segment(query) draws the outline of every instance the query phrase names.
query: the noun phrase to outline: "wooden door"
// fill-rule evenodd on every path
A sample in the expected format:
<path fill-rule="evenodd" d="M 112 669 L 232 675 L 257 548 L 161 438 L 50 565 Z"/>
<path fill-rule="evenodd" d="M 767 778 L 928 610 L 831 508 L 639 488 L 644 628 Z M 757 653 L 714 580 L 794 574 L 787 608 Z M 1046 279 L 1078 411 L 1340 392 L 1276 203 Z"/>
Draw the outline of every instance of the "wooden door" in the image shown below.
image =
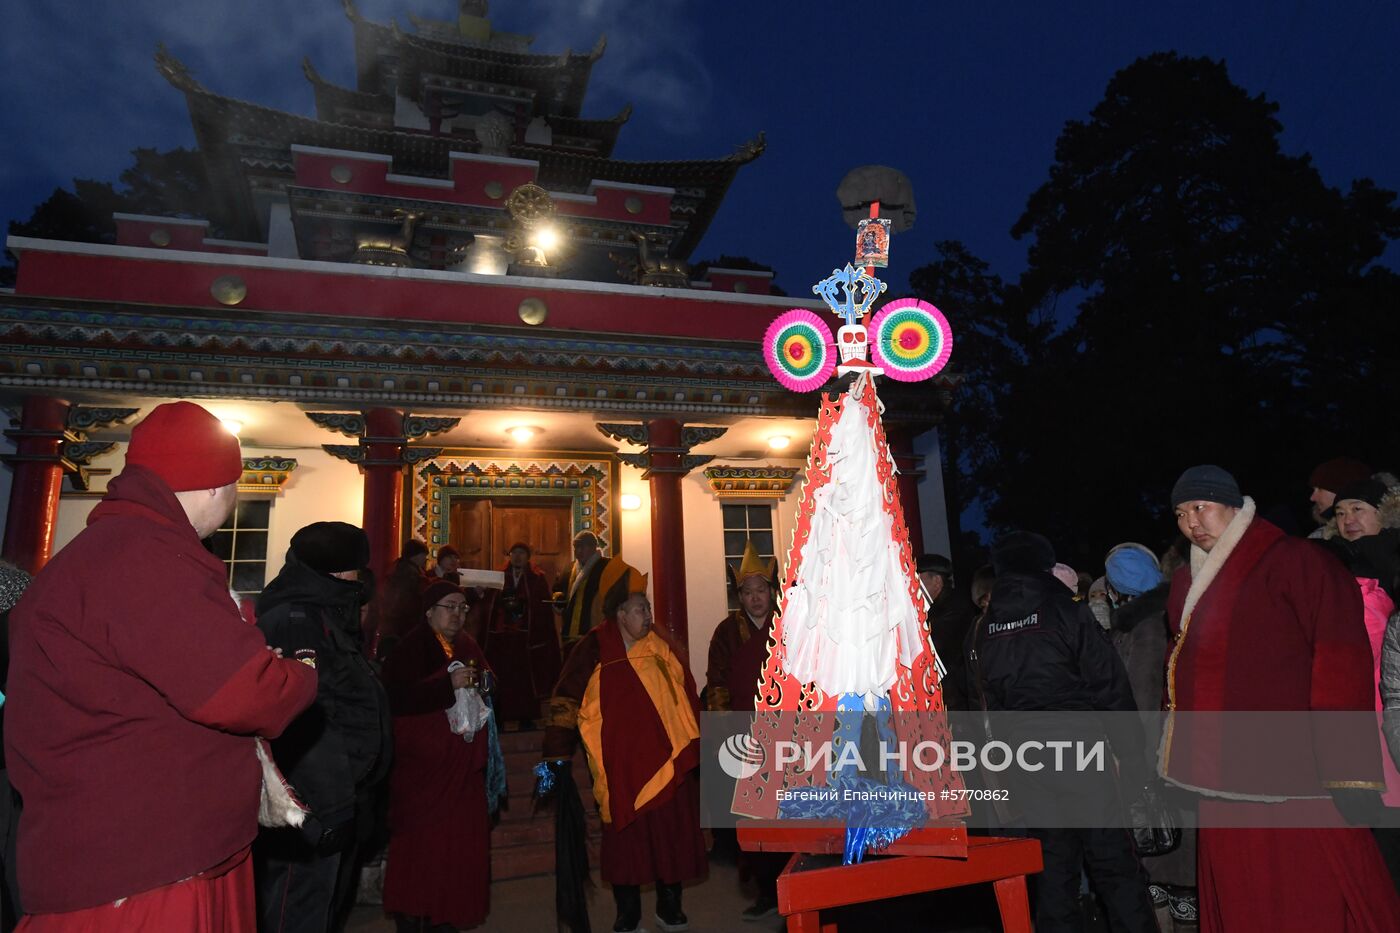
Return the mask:
<path fill-rule="evenodd" d="M 463 568 L 498 570 L 504 565 L 509 547 L 516 542 L 528 543 L 533 550 L 533 558 L 551 584 L 572 562 L 572 502 L 566 498 L 500 496 L 456 500 L 451 507 L 449 539 L 461 554 Z"/>
<path fill-rule="evenodd" d="M 491 503 L 490 499 L 458 498 L 452 502 L 449 517 L 449 541 L 460 555 L 462 567 L 477 569 L 499 569 L 500 561 L 495 561 L 491 551 Z"/>
<path fill-rule="evenodd" d="M 533 551 L 533 560 L 540 567 L 551 586 L 572 560 L 572 505 L 569 499 L 543 499 L 507 499 L 494 501 L 492 513 L 493 543 L 502 560 L 508 548 L 518 541 L 529 544 Z"/>

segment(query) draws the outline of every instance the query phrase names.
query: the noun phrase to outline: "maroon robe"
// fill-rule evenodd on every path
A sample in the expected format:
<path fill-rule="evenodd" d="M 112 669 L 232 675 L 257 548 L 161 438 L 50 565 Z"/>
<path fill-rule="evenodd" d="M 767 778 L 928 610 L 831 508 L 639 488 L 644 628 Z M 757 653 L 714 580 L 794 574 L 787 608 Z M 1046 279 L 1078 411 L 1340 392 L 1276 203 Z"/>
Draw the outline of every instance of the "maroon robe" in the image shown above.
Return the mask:
<path fill-rule="evenodd" d="M 541 702 L 549 697 L 560 674 L 560 649 L 547 578 L 532 564 L 528 564 L 518 583 L 508 562 L 504 568 L 505 589 L 490 595 L 485 615 L 489 621 L 485 645 L 486 656 L 496 676 L 495 710 L 499 722 L 536 720 L 541 716 Z"/>
<path fill-rule="evenodd" d="M 603 822 L 600 861 L 600 876 L 610 884 L 676 883 L 702 877 L 707 870 L 706 852 L 699 823 L 698 740 L 685 749 L 676 760 L 676 776 L 668 786 L 636 811 L 629 804 L 636 792 L 671 754 L 654 705 L 632 669 L 616 622 L 610 619 L 587 632 L 569 655 L 551 703 L 551 720 L 546 730 L 543 751 L 545 759 L 570 758 L 578 743 L 578 709 L 593 678 L 597 676 L 602 719 L 602 754 L 610 790 L 609 797 L 612 820 Z M 673 684 L 675 699 L 698 710 L 694 684 L 684 658 L 667 630 L 654 625 L 653 631 L 682 663 L 684 683 Z M 590 762 L 596 774 L 600 763 Z"/>
<path fill-rule="evenodd" d="M 1376 932 L 1400 930 L 1400 902 L 1369 830 L 1343 824 L 1325 791 L 1329 787 L 1381 787 L 1378 740 L 1366 717 L 1317 728 L 1291 742 L 1260 741 L 1243 725 L 1222 724 L 1217 717 L 1169 718 L 1159 765 L 1167 779 L 1202 792 L 1198 838 L 1198 881 L 1201 931 L 1309 929 Z M 1214 547 L 1201 574 L 1213 563 L 1219 568 L 1186 618 L 1182 618 L 1193 577 L 1188 565 L 1176 573 L 1168 603 L 1168 621 L 1175 640 L 1167 672 L 1168 709 L 1177 713 L 1253 711 L 1373 711 L 1372 661 L 1357 587 L 1343 565 L 1313 542 L 1289 537 L 1265 520 L 1253 518 L 1240 536 L 1233 522 Z M 1336 828 L 1285 828 L 1293 818 L 1297 827 L 1332 821 Z M 1236 518 L 1248 522 L 1251 503 Z"/>
<path fill-rule="evenodd" d="M 772 632 L 771 618 L 761 629 L 754 626 L 744 610 L 740 609 L 730 614 L 717 626 L 710 643 L 706 681 L 706 708 L 710 711 L 754 711 L 763 668 L 768 656 L 768 642 Z"/>
<path fill-rule="evenodd" d="M 170 886 L 244 854 L 256 835 L 261 776 L 252 735 L 276 736 L 316 697 L 316 674 L 310 667 L 272 655 L 260 631 L 245 622 L 227 588 L 226 566 L 204 548 L 174 494 L 156 473 L 134 464 L 115 477 L 81 533 L 38 574 L 10 615 L 10 660 L 4 740 L 10 780 L 24 798 L 17 857 L 22 906 L 33 913 L 73 912 Z M 150 908 L 166 901 L 159 896 L 142 900 Z"/>
<path fill-rule="evenodd" d="M 455 702 L 447 668 L 449 660 L 430 625 L 423 623 L 410 632 L 384 662 L 383 679 L 393 715 L 395 761 L 390 780 L 390 834 L 383 898 L 385 912 L 427 918 L 430 923 L 465 928 L 483 923 L 489 911 L 490 861 L 490 825 L 486 789 L 488 741 L 484 730 L 470 744 L 451 731 L 445 710 Z M 486 656 L 465 632 L 453 641 L 454 658 L 487 670 Z"/>

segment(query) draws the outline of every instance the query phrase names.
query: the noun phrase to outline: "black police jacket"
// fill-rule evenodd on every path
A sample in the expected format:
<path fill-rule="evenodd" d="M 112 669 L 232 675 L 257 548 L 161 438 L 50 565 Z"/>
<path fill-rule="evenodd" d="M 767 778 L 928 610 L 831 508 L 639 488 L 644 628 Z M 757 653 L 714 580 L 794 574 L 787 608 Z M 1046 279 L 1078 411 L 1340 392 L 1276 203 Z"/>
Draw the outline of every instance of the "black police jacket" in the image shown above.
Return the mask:
<path fill-rule="evenodd" d="M 257 603 L 257 623 L 271 646 L 282 649 L 283 656 L 314 664 L 318 672 L 317 700 L 272 743 L 273 756 L 283 773 L 312 812 L 303 828 L 303 836 L 317 847 L 333 850 L 349 840 L 355 814 L 357 793 L 381 781 L 388 772 L 392 754 L 391 721 L 387 697 L 372 666 L 361 650 L 360 583 L 339 580 L 306 567 L 290 551 L 282 571 L 264 590 Z"/>
<path fill-rule="evenodd" d="M 1137 710 L 1125 667 L 1110 641 L 1085 604 L 1075 602 L 1065 585 L 1048 573 L 1007 572 L 996 579 L 987 611 L 975 622 L 966 645 L 971 706 L 991 711 L 1030 712 L 1068 711 L 1133 712 Z M 1134 717 L 1097 717 L 1119 760 L 1142 758 L 1145 743 L 1140 722 Z"/>

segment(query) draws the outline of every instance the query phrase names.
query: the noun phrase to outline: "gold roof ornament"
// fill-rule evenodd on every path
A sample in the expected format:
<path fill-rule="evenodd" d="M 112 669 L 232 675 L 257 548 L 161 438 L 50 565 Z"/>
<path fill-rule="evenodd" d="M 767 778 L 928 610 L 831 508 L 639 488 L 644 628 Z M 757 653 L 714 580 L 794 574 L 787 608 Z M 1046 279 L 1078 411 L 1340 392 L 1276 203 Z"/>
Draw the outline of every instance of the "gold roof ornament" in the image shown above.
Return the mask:
<path fill-rule="evenodd" d="M 526 183 L 515 188 L 506 201 L 506 208 L 512 218 L 522 227 L 530 229 L 554 219 L 555 214 L 555 206 L 552 198 L 547 190 L 540 186 L 532 183 Z"/>

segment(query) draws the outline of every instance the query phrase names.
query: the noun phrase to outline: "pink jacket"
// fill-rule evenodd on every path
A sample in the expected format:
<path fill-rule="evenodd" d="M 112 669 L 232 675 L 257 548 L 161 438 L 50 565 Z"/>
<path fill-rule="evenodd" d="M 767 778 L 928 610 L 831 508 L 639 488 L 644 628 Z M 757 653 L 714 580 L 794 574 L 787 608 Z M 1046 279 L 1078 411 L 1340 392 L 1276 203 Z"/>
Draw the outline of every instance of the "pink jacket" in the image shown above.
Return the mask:
<path fill-rule="evenodd" d="M 1395 610 L 1395 603 L 1375 578 L 1358 577 L 1357 581 L 1360 587 L 1363 599 L 1365 623 L 1374 659 L 1374 678 L 1376 689 L 1375 703 L 1377 712 L 1381 713 L 1384 707 L 1380 692 L 1382 645 L 1388 619 Z M 1384 780 L 1387 788 L 1382 800 L 1389 807 L 1400 807 L 1400 775 L 1389 755 L 1383 755 Z"/>

